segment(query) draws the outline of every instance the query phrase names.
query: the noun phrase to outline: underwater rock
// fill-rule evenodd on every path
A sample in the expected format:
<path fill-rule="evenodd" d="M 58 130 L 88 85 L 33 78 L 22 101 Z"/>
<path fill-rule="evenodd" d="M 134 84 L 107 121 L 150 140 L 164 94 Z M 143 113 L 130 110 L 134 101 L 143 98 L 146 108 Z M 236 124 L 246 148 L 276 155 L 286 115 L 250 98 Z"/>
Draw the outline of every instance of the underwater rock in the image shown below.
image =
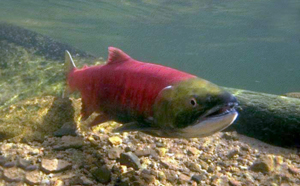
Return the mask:
<path fill-rule="evenodd" d="M 236 96 L 240 104 L 241 109 L 239 113 L 238 119 L 227 129 L 224 131 L 235 130 L 239 133 L 255 138 L 274 145 L 286 147 L 300 147 L 300 99 L 292 98 L 281 96 L 263 93 L 244 90 L 229 88 L 224 88 Z"/>
<path fill-rule="evenodd" d="M 67 44 L 62 43 L 56 41 L 50 37 L 43 35 L 27 29 L 21 27 L 6 23 L 2 22 L 1 24 L 0 22 L 0 41 L 5 40 L 11 43 L 14 43 L 20 46 L 31 49 L 34 49 L 36 54 L 45 56 L 48 59 L 59 60 L 63 60 L 65 51 L 66 50 L 70 51 L 73 55 L 78 55 L 82 57 L 95 58 L 92 55 L 77 49 Z"/>
<path fill-rule="evenodd" d="M 45 158 L 41 160 L 41 170 L 46 173 L 56 173 L 64 171 L 70 169 L 72 167 L 71 163 L 68 162 L 64 160 L 58 159 L 45 159 Z"/>
<path fill-rule="evenodd" d="M 140 161 L 138 157 L 133 153 L 131 152 L 127 152 L 129 153 L 121 153 L 119 162 L 120 162 L 121 165 L 125 165 L 129 167 L 133 167 L 136 170 L 140 169 L 141 167 Z"/>
<path fill-rule="evenodd" d="M 42 142 L 45 136 L 52 136 L 54 132 L 61 128 L 64 123 L 70 122 L 74 122 L 74 109 L 72 105 L 72 101 L 68 98 L 61 98 L 49 96 L 46 96 L 42 98 L 33 98 L 29 99 L 13 104 L 6 108 L 0 109 L 0 113 L 3 117 L 2 123 L 0 126 L 0 141 L 3 140 L 12 138 L 16 141 L 28 142 L 33 141 L 37 141 Z M 1 136 L 1 133 L 6 134 Z"/>
<path fill-rule="evenodd" d="M 109 183 L 111 179 L 111 172 L 109 168 L 105 165 L 101 166 L 103 167 L 96 168 L 91 170 L 91 172 L 95 179 L 99 182 L 105 184 Z"/>

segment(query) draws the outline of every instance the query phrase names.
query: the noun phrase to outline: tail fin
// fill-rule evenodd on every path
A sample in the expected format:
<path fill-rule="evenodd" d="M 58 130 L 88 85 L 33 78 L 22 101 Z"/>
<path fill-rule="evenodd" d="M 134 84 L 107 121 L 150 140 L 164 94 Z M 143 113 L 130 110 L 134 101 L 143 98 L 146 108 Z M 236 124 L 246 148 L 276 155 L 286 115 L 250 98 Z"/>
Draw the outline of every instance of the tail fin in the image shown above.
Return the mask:
<path fill-rule="evenodd" d="M 66 50 L 65 53 L 65 69 L 66 83 L 68 80 L 68 76 L 71 71 L 75 68 L 76 68 L 75 64 L 70 53 L 68 53 L 70 52 Z M 71 92 L 71 91 L 68 85 L 67 85 L 63 94 L 63 98 L 68 96 Z"/>

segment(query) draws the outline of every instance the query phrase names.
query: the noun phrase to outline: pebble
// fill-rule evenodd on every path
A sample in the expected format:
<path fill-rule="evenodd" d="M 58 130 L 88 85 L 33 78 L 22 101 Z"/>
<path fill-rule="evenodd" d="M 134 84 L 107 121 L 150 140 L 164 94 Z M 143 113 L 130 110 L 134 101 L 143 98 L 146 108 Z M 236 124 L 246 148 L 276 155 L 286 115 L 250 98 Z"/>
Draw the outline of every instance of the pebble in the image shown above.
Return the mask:
<path fill-rule="evenodd" d="M 177 165 L 167 161 L 161 160 L 161 162 L 160 162 L 163 167 L 167 169 L 174 170 L 178 170 L 178 166 Z"/>
<path fill-rule="evenodd" d="M 28 165 L 29 166 L 31 163 L 32 165 L 32 160 L 28 160 L 21 158 L 19 158 L 17 163 L 18 167 L 23 168 L 21 169 L 26 169 Z"/>
<path fill-rule="evenodd" d="M 22 181 L 22 180 L 24 176 L 24 172 L 23 170 L 19 168 L 14 167 L 12 168 L 4 169 L 3 172 L 3 177 L 5 181 L 12 182 L 18 182 Z"/>
<path fill-rule="evenodd" d="M 56 159 L 42 159 L 41 163 L 41 167 L 42 171 L 48 174 L 49 173 L 55 173 L 64 171 L 71 168 L 72 167 L 71 163 L 68 162 L 64 160 Z"/>
<path fill-rule="evenodd" d="M 241 183 L 239 181 L 232 179 L 230 179 L 228 183 L 229 183 L 229 186 L 241 186 Z"/>
<path fill-rule="evenodd" d="M 151 150 L 149 148 L 145 148 L 147 149 L 137 150 L 133 153 L 137 154 L 135 155 L 139 157 L 148 156 L 151 154 Z"/>
<path fill-rule="evenodd" d="M 262 156 L 251 165 L 253 166 L 250 166 L 250 170 L 257 172 L 267 173 L 270 172 L 274 170 L 274 162 L 272 156 L 268 155 L 269 156 L 264 155 Z"/>
<path fill-rule="evenodd" d="M 239 154 L 239 150 L 237 149 L 233 149 L 235 150 L 231 150 L 227 155 L 228 158 L 231 159 L 235 157 L 235 156 Z"/>
<path fill-rule="evenodd" d="M 191 156 L 195 155 L 199 155 L 200 153 L 200 152 L 197 148 L 193 147 L 188 147 L 187 150 L 187 155 Z"/>
<path fill-rule="evenodd" d="M 237 141 L 239 138 L 237 132 L 224 132 L 222 136 L 222 138 L 226 139 L 227 140 L 232 140 Z"/>
<path fill-rule="evenodd" d="M 114 147 L 110 149 L 107 151 L 108 158 L 112 160 L 120 158 L 121 150 L 121 149 L 117 147 Z"/>
<path fill-rule="evenodd" d="M 63 136 L 61 139 L 61 140 L 58 145 L 56 145 L 52 148 L 55 150 L 65 150 L 71 148 L 77 149 L 82 148 L 82 147 L 84 144 L 83 139 L 80 137 L 67 136 Z"/>
<path fill-rule="evenodd" d="M 180 174 L 179 177 L 178 182 L 179 180 L 180 184 L 185 184 L 191 180 L 190 176 L 188 176 L 184 174 Z"/>
<path fill-rule="evenodd" d="M 214 172 L 215 168 L 215 166 L 214 165 L 210 165 L 207 170 L 207 172 L 212 173 Z"/>
<path fill-rule="evenodd" d="M 68 122 L 64 123 L 62 127 L 58 130 L 53 133 L 55 135 L 53 136 L 59 137 L 66 136 L 71 135 L 69 136 L 74 136 L 78 135 L 76 133 L 77 127 L 76 129 L 76 124 L 73 122 Z"/>
<path fill-rule="evenodd" d="M 38 169 L 38 166 L 36 165 L 31 165 L 27 166 L 25 170 L 28 171 L 33 171 Z"/>
<path fill-rule="evenodd" d="M 209 166 L 205 161 L 201 160 L 199 160 L 199 164 L 202 166 L 200 167 L 204 169 L 207 170 Z"/>
<path fill-rule="evenodd" d="M 291 174 L 296 174 L 294 175 L 299 174 L 300 174 L 300 169 L 299 168 L 291 167 L 291 165 L 288 169 Z"/>
<path fill-rule="evenodd" d="M 191 171 L 196 172 L 200 172 L 201 170 L 201 165 L 198 164 L 193 162 L 185 162 L 186 167 L 190 169 Z"/>
<path fill-rule="evenodd" d="M 6 162 L 3 166 L 3 167 L 8 168 L 15 167 L 16 166 L 16 162 Z"/>
<path fill-rule="evenodd" d="M 167 149 L 162 147 L 163 148 L 156 148 L 156 153 L 157 151 L 158 155 L 162 157 L 165 156 L 165 155 L 167 151 Z"/>
<path fill-rule="evenodd" d="M 0 165 L 4 165 L 6 163 L 7 159 L 5 156 L 0 155 Z"/>
<path fill-rule="evenodd" d="M 165 145 L 161 142 L 157 142 L 155 143 L 157 148 L 165 147 L 163 146 Z"/>
<path fill-rule="evenodd" d="M 105 165 L 104 165 L 100 167 L 96 167 L 90 171 L 94 178 L 99 182 L 105 184 L 109 183 L 111 180 L 111 170 Z"/>
<path fill-rule="evenodd" d="M 177 174 L 171 171 L 170 172 L 166 172 L 165 174 L 166 176 L 166 180 L 170 182 L 171 184 L 172 182 L 174 186 L 176 182 L 177 183 L 178 178 Z"/>
<path fill-rule="evenodd" d="M 118 136 L 111 136 L 113 137 L 109 137 L 108 140 L 111 145 L 116 146 L 121 144 L 122 143 L 122 139 Z"/>
<path fill-rule="evenodd" d="M 133 153 L 132 152 L 129 152 L 125 153 L 121 153 L 119 161 L 121 165 L 126 165 L 128 167 L 132 167 L 136 170 L 140 169 L 141 167 L 140 161 L 138 157 Z"/>
<path fill-rule="evenodd" d="M 65 185 L 64 182 L 65 181 L 63 181 L 59 179 L 55 181 L 53 185 L 54 186 L 64 186 Z"/>
<path fill-rule="evenodd" d="M 36 185 L 40 184 L 43 179 L 43 174 L 39 171 L 34 171 L 30 172 L 27 172 L 25 176 L 25 182 L 30 185 Z"/>
<path fill-rule="evenodd" d="M 166 176 L 164 172 L 160 171 L 157 173 L 157 178 L 161 181 L 165 181 L 166 180 Z"/>
<path fill-rule="evenodd" d="M 85 185 L 92 185 L 95 183 L 93 181 L 89 179 L 85 176 L 81 176 L 80 179 L 82 180 L 82 184 Z"/>
<path fill-rule="evenodd" d="M 153 175 L 151 175 L 150 171 L 149 171 L 145 169 L 143 170 L 142 170 L 140 175 L 143 180 L 146 180 L 144 181 L 148 184 L 153 184 L 155 181 L 155 176 Z"/>
<path fill-rule="evenodd" d="M 206 176 L 203 174 L 197 174 L 193 175 L 191 179 L 196 182 L 199 183 L 201 183 L 201 181 L 206 179 Z"/>

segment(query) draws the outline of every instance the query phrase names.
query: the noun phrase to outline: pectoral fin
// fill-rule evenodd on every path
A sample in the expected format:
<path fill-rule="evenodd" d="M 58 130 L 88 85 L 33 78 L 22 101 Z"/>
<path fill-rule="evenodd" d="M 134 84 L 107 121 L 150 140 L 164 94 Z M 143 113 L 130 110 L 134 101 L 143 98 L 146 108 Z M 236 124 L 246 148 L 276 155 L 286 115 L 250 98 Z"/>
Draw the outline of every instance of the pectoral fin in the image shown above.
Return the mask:
<path fill-rule="evenodd" d="M 145 133 L 149 132 L 153 130 L 153 128 L 145 124 L 143 124 L 136 122 L 129 122 L 131 123 L 126 123 L 122 125 L 123 126 L 117 128 L 113 130 L 114 133 L 118 133 L 127 132 L 136 131 L 145 132 Z"/>

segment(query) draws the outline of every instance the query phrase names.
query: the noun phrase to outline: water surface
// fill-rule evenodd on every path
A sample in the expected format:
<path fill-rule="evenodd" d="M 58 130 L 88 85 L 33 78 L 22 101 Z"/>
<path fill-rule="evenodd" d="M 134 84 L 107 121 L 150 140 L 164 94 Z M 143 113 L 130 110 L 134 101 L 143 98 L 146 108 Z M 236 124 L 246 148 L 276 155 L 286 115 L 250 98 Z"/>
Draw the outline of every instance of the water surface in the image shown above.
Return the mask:
<path fill-rule="evenodd" d="M 12 0 L 1 0 L 0 13 L 0 20 L 24 27 L 52 37 L 59 41 L 68 43 L 78 48 L 99 56 L 107 57 L 107 46 L 119 47 L 136 59 L 162 64 L 195 74 L 223 86 L 233 87 L 279 94 L 294 91 L 300 91 L 300 0 L 293 0 L 231 1 L 211 0 L 160 0 L 88 0 L 28 0 L 24 1 Z"/>

